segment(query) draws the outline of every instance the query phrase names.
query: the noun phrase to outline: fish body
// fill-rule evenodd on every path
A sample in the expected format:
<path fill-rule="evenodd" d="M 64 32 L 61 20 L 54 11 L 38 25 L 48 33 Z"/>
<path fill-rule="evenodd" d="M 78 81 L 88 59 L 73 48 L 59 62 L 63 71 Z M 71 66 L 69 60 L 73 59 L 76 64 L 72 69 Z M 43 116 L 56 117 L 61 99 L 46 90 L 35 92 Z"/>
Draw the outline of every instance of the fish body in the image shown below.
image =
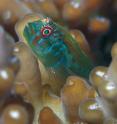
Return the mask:
<path fill-rule="evenodd" d="M 81 76 L 87 78 L 88 78 L 90 72 L 94 65 L 92 61 L 80 47 L 78 43 L 71 35 L 66 29 L 52 21 L 50 18 L 46 17 L 35 21 L 29 22 L 25 25 L 23 32 L 23 36 L 35 54 L 44 65 L 47 68 L 51 68 L 56 71 L 58 70 L 62 70 L 63 68 L 63 74 L 62 71 L 60 75 L 64 75 L 62 74 L 68 75 L 72 74 Z"/>

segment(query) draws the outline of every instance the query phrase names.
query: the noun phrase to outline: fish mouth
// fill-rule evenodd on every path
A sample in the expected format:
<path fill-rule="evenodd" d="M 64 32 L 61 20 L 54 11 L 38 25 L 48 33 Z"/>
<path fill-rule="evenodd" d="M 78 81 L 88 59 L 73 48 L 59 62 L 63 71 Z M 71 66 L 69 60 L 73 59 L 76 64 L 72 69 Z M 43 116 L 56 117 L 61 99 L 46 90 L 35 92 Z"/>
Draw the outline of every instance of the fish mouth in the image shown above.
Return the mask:
<path fill-rule="evenodd" d="M 28 14 L 22 18 L 22 19 L 17 22 L 15 26 L 15 30 L 18 36 L 22 38 L 23 38 L 23 33 L 22 32 L 24 31 L 25 27 L 27 24 L 35 21 L 42 20 L 45 18 L 43 15 L 38 13 L 39 14 L 35 13 L 32 13 Z"/>

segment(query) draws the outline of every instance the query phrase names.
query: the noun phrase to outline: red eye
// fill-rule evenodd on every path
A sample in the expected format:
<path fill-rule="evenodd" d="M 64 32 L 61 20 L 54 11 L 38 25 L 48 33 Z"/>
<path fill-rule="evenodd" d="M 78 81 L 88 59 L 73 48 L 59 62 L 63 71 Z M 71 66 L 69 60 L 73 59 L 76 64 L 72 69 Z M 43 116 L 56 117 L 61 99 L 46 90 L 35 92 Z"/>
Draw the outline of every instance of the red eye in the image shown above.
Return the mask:
<path fill-rule="evenodd" d="M 47 26 L 46 26 L 41 29 L 41 33 L 43 37 L 47 37 L 51 35 L 53 29 L 51 28 L 53 27 Z"/>

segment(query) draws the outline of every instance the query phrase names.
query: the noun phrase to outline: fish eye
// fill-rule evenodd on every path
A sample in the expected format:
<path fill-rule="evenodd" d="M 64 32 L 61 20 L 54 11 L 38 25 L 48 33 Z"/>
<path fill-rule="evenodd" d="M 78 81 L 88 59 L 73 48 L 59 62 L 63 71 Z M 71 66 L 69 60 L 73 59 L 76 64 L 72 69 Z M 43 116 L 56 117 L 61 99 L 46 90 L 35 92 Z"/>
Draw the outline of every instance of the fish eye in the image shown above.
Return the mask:
<path fill-rule="evenodd" d="M 51 35 L 53 30 L 52 27 L 48 26 L 46 26 L 42 28 L 41 31 L 42 36 L 45 38 Z"/>

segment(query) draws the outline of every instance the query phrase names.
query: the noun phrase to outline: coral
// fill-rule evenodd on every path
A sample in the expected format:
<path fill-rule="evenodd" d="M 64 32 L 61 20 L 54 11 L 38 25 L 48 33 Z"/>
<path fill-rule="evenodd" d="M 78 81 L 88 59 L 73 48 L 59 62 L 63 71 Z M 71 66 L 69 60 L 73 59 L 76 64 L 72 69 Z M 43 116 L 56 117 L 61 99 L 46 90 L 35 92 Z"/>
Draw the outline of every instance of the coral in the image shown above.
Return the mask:
<path fill-rule="evenodd" d="M 117 42 L 116 44 L 117 38 L 117 0 L 42 0 L 5 0 L 0 2 L 0 124 L 117 124 Z"/>

